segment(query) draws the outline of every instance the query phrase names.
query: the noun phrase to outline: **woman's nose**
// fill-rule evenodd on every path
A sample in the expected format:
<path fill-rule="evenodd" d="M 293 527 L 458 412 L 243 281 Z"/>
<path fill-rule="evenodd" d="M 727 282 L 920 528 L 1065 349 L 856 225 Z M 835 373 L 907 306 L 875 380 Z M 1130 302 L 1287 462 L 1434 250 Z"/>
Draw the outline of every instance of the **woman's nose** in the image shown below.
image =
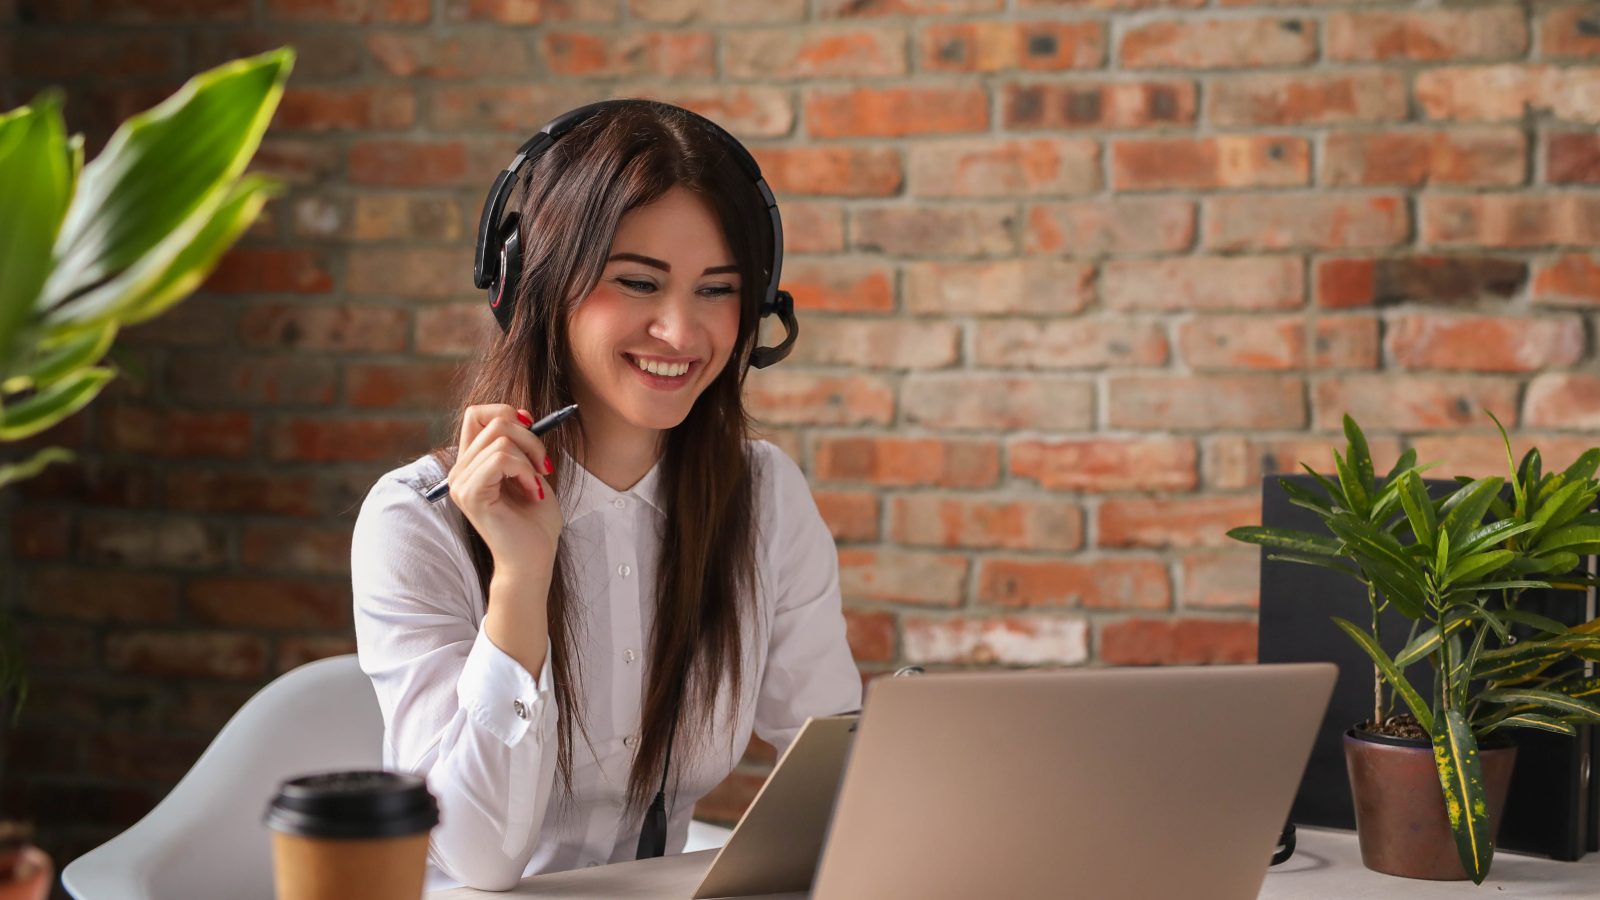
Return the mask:
<path fill-rule="evenodd" d="M 686 297 L 679 292 L 671 292 L 665 294 L 655 308 L 655 314 L 648 331 L 651 337 L 676 347 L 682 347 L 693 325 L 693 294 Z"/>

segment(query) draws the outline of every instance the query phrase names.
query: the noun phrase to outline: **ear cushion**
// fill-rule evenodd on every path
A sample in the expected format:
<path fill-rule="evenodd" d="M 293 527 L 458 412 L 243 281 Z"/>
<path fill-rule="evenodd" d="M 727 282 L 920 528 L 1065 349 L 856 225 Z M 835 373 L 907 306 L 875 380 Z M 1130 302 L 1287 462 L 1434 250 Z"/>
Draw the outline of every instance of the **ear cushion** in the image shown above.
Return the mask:
<path fill-rule="evenodd" d="M 502 331 L 509 329 L 514 309 L 516 287 L 519 279 L 522 262 L 519 233 L 515 213 L 506 219 L 498 260 L 497 275 L 488 288 L 490 306 Z"/>

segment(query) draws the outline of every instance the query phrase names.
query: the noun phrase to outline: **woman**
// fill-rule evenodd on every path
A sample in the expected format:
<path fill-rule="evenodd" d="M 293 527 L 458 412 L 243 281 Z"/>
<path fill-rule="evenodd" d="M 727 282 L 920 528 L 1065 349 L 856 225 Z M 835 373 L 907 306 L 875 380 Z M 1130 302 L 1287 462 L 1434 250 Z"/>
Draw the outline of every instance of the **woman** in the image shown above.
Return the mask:
<path fill-rule="evenodd" d="M 442 808 L 429 859 L 442 876 L 484 889 L 507 889 L 525 875 L 636 858 L 649 798 L 666 786 L 666 852 L 681 853 L 694 803 L 730 772 L 753 733 L 783 750 L 808 718 L 859 708 L 862 687 L 845 639 L 834 546 L 797 466 L 771 443 L 749 440 L 740 389 L 753 350 L 775 237 L 762 196 L 730 155 L 729 139 L 685 110 L 635 100 L 589 115 L 524 166 L 514 301 L 467 390 L 458 415 L 458 442 L 381 477 L 362 507 L 353 538 L 352 572 L 359 659 L 375 685 L 385 722 L 384 765 L 425 774 Z M 525 424 L 572 402 L 580 413 L 540 439 Z M 449 500 L 430 505 L 421 494 L 448 474 Z"/>

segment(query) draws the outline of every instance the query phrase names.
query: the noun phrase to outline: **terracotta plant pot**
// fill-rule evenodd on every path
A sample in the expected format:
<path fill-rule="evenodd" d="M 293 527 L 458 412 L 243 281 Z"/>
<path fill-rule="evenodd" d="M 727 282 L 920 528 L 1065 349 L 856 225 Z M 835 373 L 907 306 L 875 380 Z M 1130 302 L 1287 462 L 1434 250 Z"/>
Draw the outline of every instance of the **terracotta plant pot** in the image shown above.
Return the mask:
<path fill-rule="evenodd" d="M 43 900 L 49 893 L 52 885 L 53 869 L 49 856 L 37 847 L 25 842 L 26 838 L 17 837 L 0 846 L 0 900 Z M 26 830 L 17 830 L 11 834 L 26 834 Z M 5 826 L 0 826 L 0 831 L 6 830 Z"/>
<path fill-rule="evenodd" d="M 1343 741 L 1355 811 L 1359 844 L 1364 865 L 1377 872 L 1411 878 L 1435 880 L 1467 880 L 1445 812 L 1444 797 L 1430 742 L 1389 737 L 1347 730 Z M 1492 835 L 1497 835 L 1517 747 L 1507 741 L 1480 747 Z"/>

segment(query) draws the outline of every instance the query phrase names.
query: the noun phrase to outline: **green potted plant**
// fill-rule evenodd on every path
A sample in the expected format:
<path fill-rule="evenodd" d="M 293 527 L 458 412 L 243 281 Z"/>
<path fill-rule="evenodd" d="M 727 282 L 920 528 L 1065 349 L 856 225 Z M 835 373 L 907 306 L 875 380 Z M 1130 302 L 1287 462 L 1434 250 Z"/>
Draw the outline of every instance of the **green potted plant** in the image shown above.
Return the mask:
<path fill-rule="evenodd" d="M 278 188 L 273 179 L 244 173 L 275 111 L 294 60 L 293 49 L 285 48 L 223 65 L 193 77 L 166 101 L 123 122 L 94 161 L 84 164 L 82 135 L 67 136 L 59 92 L 47 90 L 28 105 L 0 115 L 0 446 L 32 438 L 88 405 L 117 372 L 105 361 L 120 328 L 155 317 L 197 289 Z M 11 715 L 0 716 L 0 727 L 16 717 L 26 696 L 27 681 L 7 611 L 0 609 L 0 710 L 10 704 Z M 26 454 L 8 454 L 0 467 L 0 489 L 73 457 L 63 448 L 45 447 Z M 6 890 L 12 875 L 0 875 L 0 891 Z"/>
<path fill-rule="evenodd" d="M 1364 435 L 1354 419 L 1345 416 L 1346 450 L 1334 455 L 1336 478 L 1325 477 L 1302 463 L 1323 494 L 1280 479 L 1292 503 L 1314 511 L 1328 530 L 1322 534 L 1256 526 L 1234 528 L 1228 536 L 1267 548 L 1270 558 L 1337 570 L 1365 584 L 1373 618 L 1366 628 L 1338 617 L 1332 620 L 1374 660 L 1374 716 L 1346 732 L 1345 745 L 1363 859 L 1374 870 L 1412 877 L 1482 881 L 1491 865 L 1496 830 L 1516 750 L 1505 732 L 1519 728 L 1574 734 L 1578 725 L 1600 723 L 1600 678 L 1586 678 L 1572 660 L 1600 660 L 1600 618 L 1571 626 L 1517 607 L 1524 592 L 1530 588 L 1587 589 L 1596 579 L 1575 571 L 1582 557 L 1600 551 L 1600 514 L 1592 512 L 1599 489 L 1600 448 L 1589 449 L 1563 471 L 1544 472 L 1537 447 L 1516 462 L 1506 432 L 1497 419 L 1511 477 L 1455 478 L 1457 489 L 1436 500 L 1425 489 L 1414 451 L 1407 451 L 1385 477 L 1377 479 Z M 1391 658 L 1382 645 L 1378 616 L 1391 608 L 1412 622 L 1402 650 Z M 1432 671 L 1433 695 L 1425 699 L 1406 673 L 1419 664 Z M 1391 715 L 1396 696 L 1407 711 Z"/>

